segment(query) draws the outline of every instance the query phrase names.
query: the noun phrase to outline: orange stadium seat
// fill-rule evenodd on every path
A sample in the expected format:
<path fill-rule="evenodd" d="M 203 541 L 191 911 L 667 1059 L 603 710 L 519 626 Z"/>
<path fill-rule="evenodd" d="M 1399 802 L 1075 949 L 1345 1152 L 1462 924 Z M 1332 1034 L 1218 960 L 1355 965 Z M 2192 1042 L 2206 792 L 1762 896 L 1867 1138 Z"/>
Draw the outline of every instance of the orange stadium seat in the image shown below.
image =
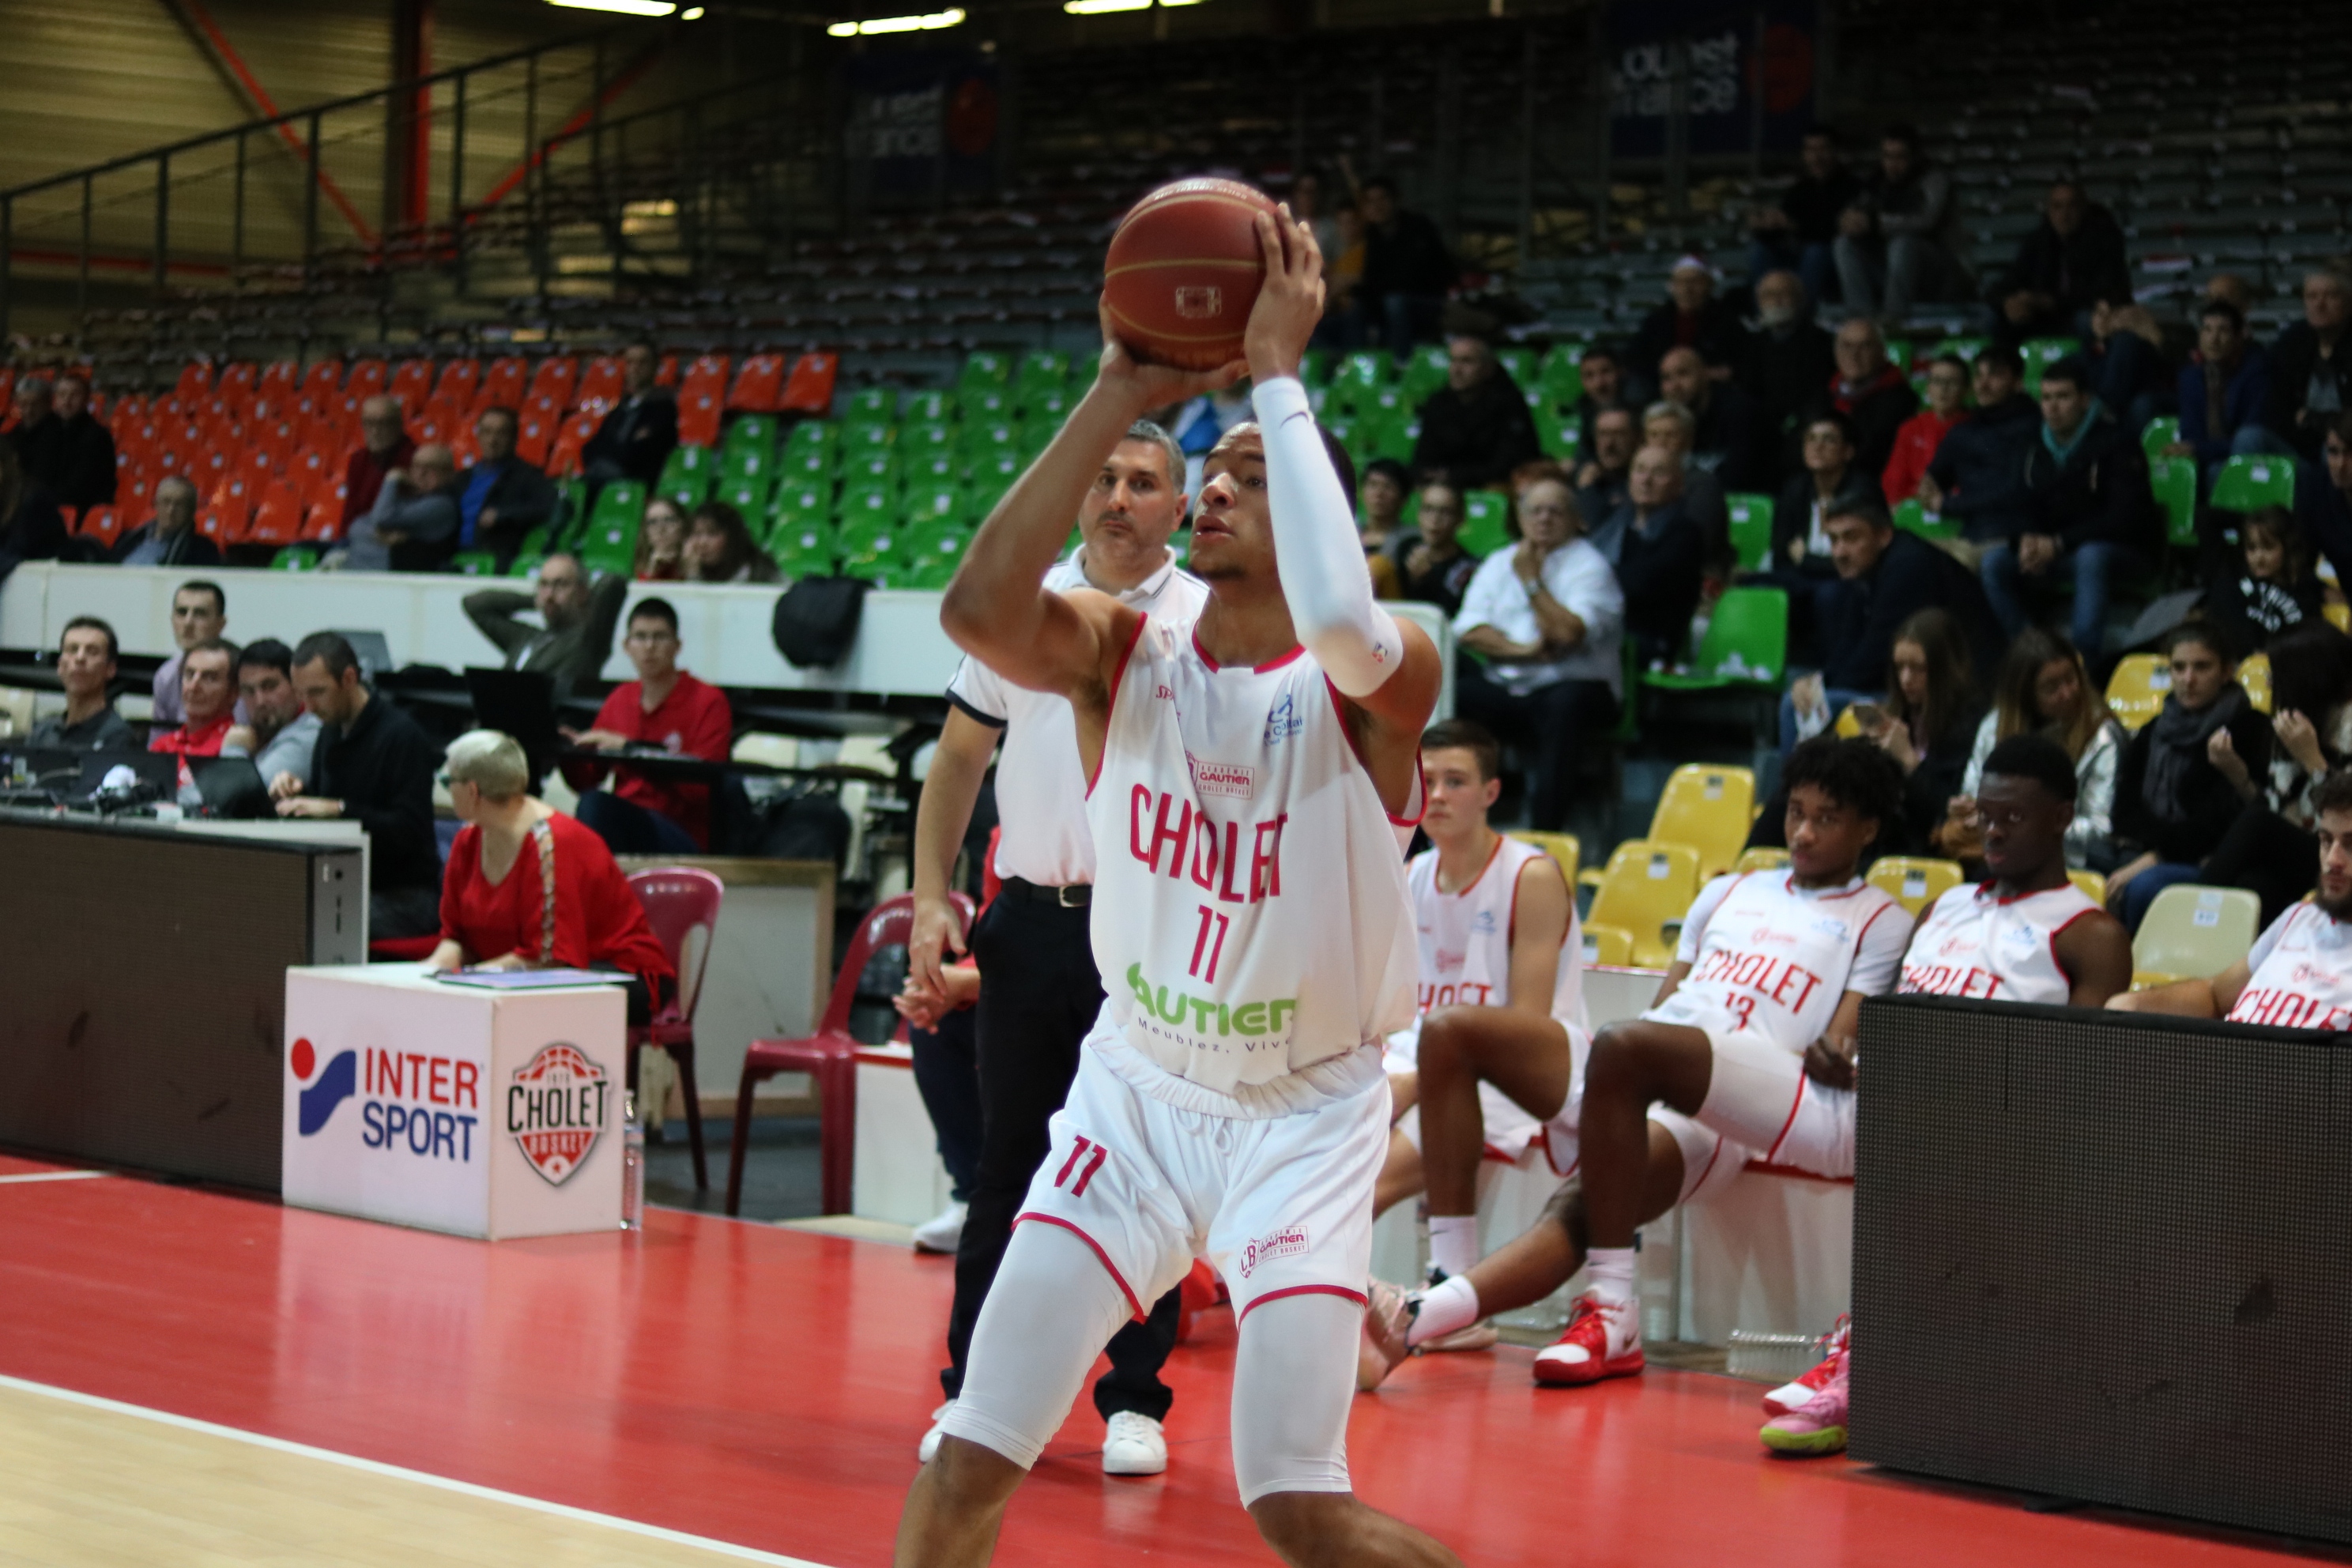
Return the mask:
<path fill-rule="evenodd" d="M 726 411 L 768 413 L 775 412 L 785 372 L 782 356 L 771 353 L 750 355 L 742 361 L 724 405 Z"/>
<path fill-rule="evenodd" d="M 222 546 L 241 542 L 250 521 L 252 503 L 243 479 L 233 476 L 220 480 L 199 514 L 197 531 Z"/>
<path fill-rule="evenodd" d="M 460 409 L 470 410 L 482 378 L 482 369 L 479 360 L 470 357 L 451 360 L 444 366 L 435 391 L 435 397 Z"/>
<path fill-rule="evenodd" d="M 91 539 L 110 549 L 124 530 L 123 511 L 120 507 L 100 505 L 87 509 L 79 519 L 76 531 L 84 537 Z"/>
<path fill-rule="evenodd" d="M 481 376 L 474 400 L 475 411 L 489 406 L 502 406 L 519 409 L 524 399 L 529 372 L 525 361 L 510 356 L 494 361 Z"/>
<path fill-rule="evenodd" d="M 278 477 L 279 466 L 272 450 L 264 445 L 249 445 L 236 460 L 232 471 L 246 482 L 252 493 L 257 495 Z"/>
<path fill-rule="evenodd" d="M 583 412 L 573 416 L 566 422 L 552 447 L 545 468 L 551 476 L 564 477 L 578 473 L 582 467 L 582 455 L 587 441 L 593 437 L 603 417 L 600 414 Z"/>
<path fill-rule="evenodd" d="M 312 400 L 314 406 L 323 406 L 326 400 L 340 395 L 342 387 L 342 366 L 333 360 L 323 360 L 312 365 L 304 375 L 300 384 L 300 394 Z"/>
<path fill-rule="evenodd" d="M 599 413 L 606 411 L 619 400 L 625 386 L 622 363 L 617 356 L 603 355 L 592 360 L 583 371 L 573 394 L 573 405 L 584 410 L 593 407 Z"/>
<path fill-rule="evenodd" d="M 255 395 L 259 368 L 249 360 L 231 363 L 221 370 L 215 381 L 214 389 L 216 395 L 248 400 Z"/>
<path fill-rule="evenodd" d="M 184 365 L 175 384 L 175 395 L 187 403 L 199 402 L 210 394 L 212 384 L 212 369 L 205 362 L 194 361 Z"/>
<path fill-rule="evenodd" d="M 780 410 L 824 416 L 830 413 L 838 368 L 838 356 L 830 353 L 812 352 L 803 353 L 793 366 L 778 405 Z"/>
<path fill-rule="evenodd" d="M 570 356 L 551 356 L 541 362 L 530 381 L 528 395 L 534 401 L 549 398 L 560 408 L 568 405 L 577 375 L 577 361 Z"/>
<path fill-rule="evenodd" d="M 699 392 L 707 392 L 723 398 L 730 370 L 730 360 L 725 354 L 707 353 L 696 358 L 688 369 L 679 389 L 680 399 Z"/>
<path fill-rule="evenodd" d="M 346 492 L 343 476 L 339 468 L 322 473 L 313 479 L 308 491 L 309 508 L 300 535 L 301 542 L 315 542 L 333 538 L 340 531 Z"/>
<path fill-rule="evenodd" d="M 274 399 L 290 400 L 300 395 L 301 373 L 297 362 L 290 360 L 279 360 L 271 363 L 258 373 L 255 384 L 256 395 Z"/>
<path fill-rule="evenodd" d="M 294 481 L 278 480 L 263 492 L 260 503 L 255 510 L 246 538 L 247 542 L 282 545 L 293 543 L 299 538 L 306 507 L 302 493 Z"/>
<path fill-rule="evenodd" d="M 385 390 L 389 377 L 389 367 L 383 360 L 363 360 L 353 364 L 343 386 L 345 397 L 354 399 L 379 395 Z"/>
<path fill-rule="evenodd" d="M 679 385 L 680 373 L 679 357 L 674 353 L 661 356 L 656 374 L 656 384 L 674 389 Z"/>
<path fill-rule="evenodd" d="M 387 390 L 401 402 L 404 409 L 412 413 L 423 408 L 431 396 L 434 379 L 434 363 L 427 358 L 416 358 L 402 362 L 391 376 Z"/>
<path fill-rule="evenodd" d="M 551 416 L 532 409 L 521 415 L 516 446 L 517 452 L 525 461 L 544 468 L 547 465 L 548 453 L 556 435 L 555 420 Z"/>

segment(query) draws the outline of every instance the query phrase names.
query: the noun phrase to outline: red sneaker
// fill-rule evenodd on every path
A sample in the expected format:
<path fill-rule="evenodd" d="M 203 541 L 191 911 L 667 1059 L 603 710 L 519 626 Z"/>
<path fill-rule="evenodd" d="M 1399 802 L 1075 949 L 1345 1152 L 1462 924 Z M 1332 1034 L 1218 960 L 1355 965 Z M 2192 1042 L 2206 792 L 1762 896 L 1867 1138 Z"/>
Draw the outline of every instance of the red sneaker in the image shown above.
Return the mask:
<path fill-rule="evenodd" d="M 1533 1370 L 1537 1383 L 1549 1385 L 1582 1385 L 1608 1378 L 1640 1373 L 1645 1363 L 1638 1331 L 1638 1302 L 1610 1303 L 1589 1294 L 1576 1299 L 1568 1326 L 1558 1341 L 1538 1353 Z"/>
<path fill-rule="evenodd" d="M 1774 1389 L 1763 1396 L 1762 1405 L 1768 1417 L 1774 1419 L 1792 1415 L 1805 1407 L 1812 1396 L 1843 1371 L 1848 1355 L 1851 1334 L 1850 1316 L 1843 1315 L 1821 1342 L 1825 1358 L 1793 1382 Z"/>

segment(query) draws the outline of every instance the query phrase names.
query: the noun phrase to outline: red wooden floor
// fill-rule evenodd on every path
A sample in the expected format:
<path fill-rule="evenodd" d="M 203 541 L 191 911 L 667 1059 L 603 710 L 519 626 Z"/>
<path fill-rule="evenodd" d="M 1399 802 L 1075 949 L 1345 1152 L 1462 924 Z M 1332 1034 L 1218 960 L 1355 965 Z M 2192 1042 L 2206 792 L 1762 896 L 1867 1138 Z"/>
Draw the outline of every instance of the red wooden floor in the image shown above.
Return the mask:
<path fill-rule="evenodd" d="M 945 1260 L 756 1225 L 653 1210 L 644 1233 L 484 1245 L 127 1178 L 0 1184 L 0 1373 L 844 1568 L 883 1563 L 929 1408 L 950 1277 Z M 2003 1498 L 1912 1482 L 1837 1461 L 1769 1460 L 1755 1444 L 1756 1389 L 1724 1378 L 1665 1373 L 1574 1394 L 1533 1388 L 1525 1350 L 1416 1361 L 1355 1408 L 1349 1445 L 1360 1494 L 1438 1534 L 1473 1564 L 1661 1568 L 1680 1563 L 2229 1564 L 2273 1559 L 2258 1542 L 2122 1515 L 2032 1515 Z M 1234 1501 L 1224 1428 L 1232 1329 L 1222 1316 L 1172 1363 L 1171 1470 L 1153 1480 L 1106 1480 L 1093 1458 L 1100 1426 L 1083 1405 L 1015 1503 L 998 1561 L 1009 1564 L 1096 1564 L 1147 1556 L 1202 1564 L 1270 1562 Z M 0 1155 L 0 1179 L 46 1168 Z"/>

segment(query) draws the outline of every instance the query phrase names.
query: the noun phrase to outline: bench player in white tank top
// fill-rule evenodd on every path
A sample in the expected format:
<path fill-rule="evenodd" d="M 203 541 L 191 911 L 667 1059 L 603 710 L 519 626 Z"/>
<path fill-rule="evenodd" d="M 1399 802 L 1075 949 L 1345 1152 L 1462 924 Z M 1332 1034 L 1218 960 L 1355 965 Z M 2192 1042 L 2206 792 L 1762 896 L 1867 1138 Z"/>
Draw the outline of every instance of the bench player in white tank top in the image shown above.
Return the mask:
<path fill-rule="evenodd" d="M 1060 1425 L 1094 1358 L 1115 1328 L 1207 1257 L 1229 1281 L 1240 1330 L 1232 1400 L 1233 1460 L 1243 1500 L 1269 1544 L 1289 1563 L 1456 1563 L 1441 1545 L 1353 1498 L 1343 1447 L 1377 1178 L 1389 1129 L 1381 1041 L 1412 1016 L 1414 962 L 1402 852 L 1418 807 L 1417 743 L 1443 679 L 1435 646 L 1374 604 L 1348 496 L 1296 374 L 1322 308 L 1321 265 L 1309 230 L 1285 215 L 1256 220 L 1267 272 L 1244 337 L 1258 424 L 1229 429 L 1205 464 L 1192 563 L 1212 596 L 1189 635 L 1097 595 L 1042 593 L 1037 585 L 1104 454 L 1141 412 L 1233 383 L 1244 366 L 1195 374 L 1136 365 L 1109 331 L 1097 382 L 975 539 L 943 604 L 942 621 L 961 647 L 1013 681 L 1069 698 L 1091 781 L 1087 814 L 1097 855 L 1091 934 L 1108 997 L 976 1328 L 961 1395 L 901 1516 L 896 1561 L 902 1565 L 985 1563 L 1011 1494 Z"/>
<path fill-rule="evenodd" d="M 2318 847 L 2318 885 L 2310 901 L 2291 906 L 2261 934 L 2246 956 L 2208 980 L 2191 980 L 2116 996 L 2106 1005 L 2111 1008 L 2328 1031 L 2352 1030 L 2352 773 L 2336 772 L 2318 783 L 2310 796 Z"/>

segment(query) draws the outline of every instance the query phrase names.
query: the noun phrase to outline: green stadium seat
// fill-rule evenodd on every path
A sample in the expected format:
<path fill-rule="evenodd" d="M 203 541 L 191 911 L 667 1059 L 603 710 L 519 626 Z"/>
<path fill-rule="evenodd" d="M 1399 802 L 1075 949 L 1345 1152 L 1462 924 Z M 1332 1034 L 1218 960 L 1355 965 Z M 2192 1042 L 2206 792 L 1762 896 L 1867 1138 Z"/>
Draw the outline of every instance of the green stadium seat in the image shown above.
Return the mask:
<path fill-rule="evenodd" d="M 1726 590 L 1717 602 L 1688 670 L 1658 672 L 1644 676 L 1644 685 L 1665 691 L 1700 691 L 1742 689 L 1777 689 L 1786 672 L 1788 596 L 1781 589 L 1737 586 Z"/>
<path fill-rule="evenodd" d="M 830 484 L 835 473 L 835 453 L 828 447 L 787 452 L 779 459 L 778 471 L 782 483 Z"/>
<path fill-rule="evenodd" d="M 1303 356 L 1300 370 L 1302 384 L 1311 392 L 1326 389 L 1329 385 L 1332 371 L 1332 354 L 1328 350 L 1309 348 Z"/>
<path fill-rule="evenodd" d="M 778 421 L 774 416 L 764 414 L 745 414 L 739 416 L 726 433 L 721 450 L 728 455 L 742 449 L 757 453 L 764 459 L 772 458 L 775 451 L 778 431 Z"/>
<path fill-rule="evenodd" d="M 1016 399 L 1025 406 L 1032 398 L 1049 393 L 1061 393 L 1066 390 L 1070 375 L 1071 357 L 1066 352 L 1034 351 L 1024 356 L 1013 384 Z"/>
<path fill-rule="evenodd" d="M 701 504 L 708 496 L 717 472 L 716 454 L 709 447 L 679 446 L 672 450 L 653 493 L 671 500 L 689 510 Z"/>
<path fill-rule="evenodd" d="M 927 527 L 936 528 L 963 519 L 968 503 L 967 492 L 961 486 L 911 487 L 902 496 L 899 510 L 908 531 Z"/>
<path fill-rule="evenodd" d="M 2175 546 L 2192 547 L 2197 543 L 2195 519 L 2199 488 L 2199 468 L 2193 458 L 2158 458 L 2150 462 L 2151 487 L 2157 500 L 2166 512 L 2168 542 Z"/>
<path fill-rule="evenodd" d="M 1507 528 L 1508 500 L 1503 491 L 1477 489 L 1464 494 L 1465 518 L 1456 538 L 1465 552 L 1482 559 L 1512 542 Z"/>
<path fill-rule="evenodd" d="M 450 559 L 449 569 L 458 574 L 471 576 L 497 576 L 496 556 L 489 551 L 470 550 L 457 552 Z"/>
<path fill-rule="evenodd" d="M 895 389 L 882 386 L 862 388 L 848 398 L 844 414 L 845 420 L 865 423 L 894 424 L 898 416 L 898 398 Z"/>
<path fill-rule="evenodd" d="M 1057 388 L 1038 394 L 1025 402 L 1022 411 L 1022 422 L 1024 427 L 1034 430 L 1042 429 L 1048 438 L 1059 430 L 1074 403 L 1066 392 Z"/>
<path fill-rule="evenodd" d="M 1003 389 L 1010 381 L 1011 364 L 1004 354 L 992 351 L 975 351 L 968 355 L 959 375 L 958 391 L 967 396 L 975 389 L 984 388 Z"/>
<path fill-rule="evenodd" d="M 272 559 L 271 565 L 274 570 L 300 572 L 316 569 L 320 552 L 314 546 L 296 544 L 282 547 Z"/>
<path fill-rule="evenodd" d="M 1923 502 L 1914 498 L 1897 504 L 1893 510 L 1893 521 L 1897 527 L 1929 540 L 1947 540 L 1958 537 L 1961 531 L 1958 522 L 1929 518 Z"/>
<path fill-rule="evenodd" d="M 533 576 L 545 558 L 544 552 L 519 552 L 515 558 L 510 561 L 504 575 L 509 579 L 529 578 Z"/>
<path fill-rule="evenodd" d="M 2081 352 L 2080 341 L 2070 337 L 2029 339 L 2019 346 L 2024 367 L 2023 387 L 2030 394 L 2038 394 L 2043 372 L 2064 358 Z"/>
<path fill-rule="evenodd" d="M 951 584 L 961 558 L 927 555 L 916 556 L 910 560 L 905 579 L 891 585 L 920 590 L 943 591 Z"/>
<path fill-rule="evenodd" d="M 1000 455 L 1013 455 L 1017 462 L 1022 442 L 1021 435 L 1016 426 L 1007 420 L 999 418 L 993 420 L 968 423 L 962 427 L 961 448 L 968 459 L 975 464 Z"/>
<path fill-rule="evenodd" d="M 954 391 L 926 388 L 909 395 L 901 414 L 902 421 L 913 423 L 953 423 L 958 416 L 958 399 Z"/>
<path fill-rule="evenodd" d="M 1952 356 L 1972 364 L 1977 356 L 1985 347 L 1990 346 L 1991 339 L 1980 336 L 1963 336 L 1948 338 L 1937 343 L 1924 358 Z"/>
<path fill-rule="evenodd" d="M 990 447 L 968 456 L 965 466 L 969 480 L 975 490 L 987 496 L 991 506 L 1020 475 L 1024 467 L 1016 449 L 1010 446 Z"/>
<path fill-rule="evenodd" d="M 896 532 L 899 509 L 896 496 L 881 487 L 855 487 L 845 489 L 835 512 L 835 533 L 845 553 L 863 547 L 866 541 Z"/>
<path fill-rule="evenodd" d="M 1399 385 L 1407 406 L 1416 409 L 1426 397 L 1446 384 L 1450 365 L 1447 346 L 1441 343 L 1417 346 L 1400 372 Z"/>
<path fill-rule="evenodd" d="M 1533 351 L 1524 347 L 1507 347 L 1496 350 L 1497 362 L 1524 392 L 1534 393 L 1538 387 L 1539 363 Z"/>
<path fill-rule="evenodd" d="M 1008 388 L 990 386 L 965 391 L 961 399 L 962 419 L 967 431 L 974 425 L 1013 422 L 1015 399 Z"/>
<path fill-rule="evenodd" d="M 2167 447 L 2179 441 L 2179 420 L 2174 416 L 2157 416 L 2149 420 L 2139 434 L 2143 453 L 2152 460 L 2164 458 Z"/>
<path fill-rule="evenodd" d="M 715 484 L 719 489 L 750 483 L 773 483 L 777 467 L 772 450 L 750 447 L 730 447 L 722 452 Z"/>
<path fill-rule="evenodd" d="M 2244 512 L 2268 506 L 2293 507 L 2294 489 L 2294 459 L 2265 456 L 2235 456 L 2225 461 L 2214 479 L 2210 503 L 2218 510 Z"/>
<path fill-rule="evenodd" d="M 840 428 L 839 447 L 844 456 L 878 448 L 887 448 L 895 444 L 895 427 L 889 425 L 867 421 L 845 422 Z"/>
<path fill-rule="evenodd" d="M 832 449 L 837 442 L 839 426 L 832 421 L 824 419 L 807 419 L 795 424 L 784 438 L 782 448 L 785 455 L 804 451 Z"/>
<path fill-rule="evenodd" d="M 872 488 L 893 489 L 898 481 L 898 464 L 895 453 L 888 449 L 858 452 L 846 458 L 840 466 L 839 479 L 845 489 Z"/>
<path fill-rule="evenodd" d="M 1545 455 L 1567 466 L 1572 467 L 1577 463 L 1580 443 L 1580 429 L 1576 420 L 1559 412 L 1548 402 L 1538 401 L 1531 405 L 1530 411 L 1538 437 L 1539 447 Z"/>
<path fill-rule="evenodd" d="M 1776 505 L 1774 498 L 1767 495 L 1734 492 L 1725 495 L 1731 542 L 1738 567 L 1748 572 L 1768 569 Z"/>
<path fill-rule="evenodd" d="M 899 427 L 896 445 L 903 457 L 927 452 L 952 452 L 957 443 L 955 427 L 944 420 L 923 420 L 905 422 Z"/>
<path fill-rule="evenodd" d="M 821 518 L 780 522 L 767 542 L 769 552 L 782 572 L 793 577 L 833 574 L 837 556 L 837 544 L 830 525 Z"/>
<path fill-rule="evenodd" d="M 964 466 L 959 457 L 950 450 L 909 453 L 902 452 L 897 468 L 902 487 L 909 490 L 935 486 L 959 486 Z"/>
<path fill-rule="evenodd" d="M 1584 400 L 1579 367 L 1588 345 L 1577 342 L 1561 342 L 1554 345 L 1543 357 L 1537 383 L 1554 407 L 1564 411 L 1579 407 Z"/>
<path fill-rule="evenodd" d="M 1336 403 L 1344 413 L 1362 413 L 1368 411 L 1382 389 L 1393 390 L 1389 353 L 1380 350 L 1360 350 L 1348 354 L 1336 369 L 1327 399 L 1327 406 Z"/>
<path fill-rule="evenodd" d="M 774 477 L 772 473 L 737 478 L 722 478 L 714 489 L 710 500 L 731 506 L 748 521 L 767 515 L 774 490 Z"/>

